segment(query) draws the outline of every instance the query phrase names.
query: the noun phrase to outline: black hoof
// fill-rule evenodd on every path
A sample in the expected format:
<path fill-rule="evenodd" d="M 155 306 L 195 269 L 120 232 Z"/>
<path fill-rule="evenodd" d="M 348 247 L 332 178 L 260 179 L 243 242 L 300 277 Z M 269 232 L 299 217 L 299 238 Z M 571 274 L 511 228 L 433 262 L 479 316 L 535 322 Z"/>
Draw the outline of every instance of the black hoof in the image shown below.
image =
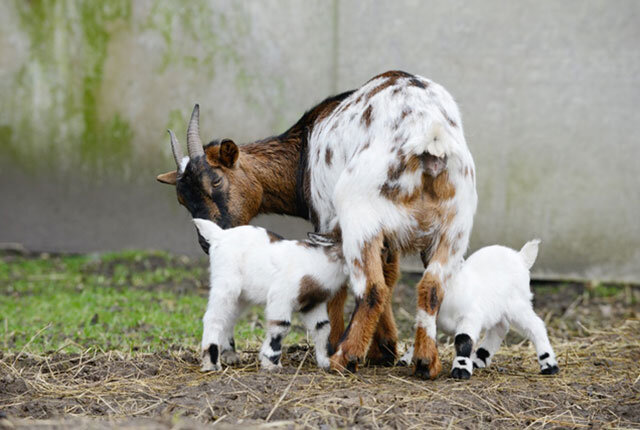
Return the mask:
<path fill-rule="evenodd" d="M 417 360 L 414 375 L 419 378 L 424 379 L 430 379 L 430 375 L 428 362 L 424 362 L 423 360 Z"/>
<path fill-rule="evenodd" d="M 478 369 L 479 368 L 475 362 L 473 362 L 473 367 L 474 369 Z"/>
<path fill-rule="evenodd" d="M 549 366 L 541 370 L 541 374 L 546 375 L 550 375 L 557 374 L 559 371 L 559 367 L 556 365 L 552 365 L 554 366 Z"/>
<path fill-rule="evenodd" d="M 451 374 L 452 378 L 457 379 L 470 379 L 471 376 L 470 372 L 465 369 L 459 368 L 453 368 Z"/>

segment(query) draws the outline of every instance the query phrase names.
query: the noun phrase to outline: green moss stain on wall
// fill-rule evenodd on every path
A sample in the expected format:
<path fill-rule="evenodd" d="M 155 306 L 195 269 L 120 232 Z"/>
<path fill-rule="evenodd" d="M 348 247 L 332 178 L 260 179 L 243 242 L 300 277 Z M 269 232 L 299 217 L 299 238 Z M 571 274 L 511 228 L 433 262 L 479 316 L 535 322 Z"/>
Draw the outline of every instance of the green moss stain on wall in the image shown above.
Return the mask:
<path fill-rule="evenodd" d="M 117 113 L 110 119 L 101 119 L 99 95 L 103 79 L 103 71 L 111 34 L 129 24 L 131 16 L 131 0 L 72 1 L 68 0 L 15 0 L 13 6 L 19 18 L 19 27 L 29 40 L 28 59 L 16 75 L 13 105 L 20 113 L 12 116 L 12 124 L 0 124 L 0 127 L 11 127 L 13 131 L 7 139 L 3 132 L 3 145 L 12 148 L 9 152 L 20 164 L 32 169 L 48 165 L 64 163 L 63 168 L 83 166 L 99 172 L 118 166 L 123 158 L 131 154 L 133 131 L 129 123 Z"/>
<path fill-rule="evenodd" d="M 274 131 L 281 131 L 290 125 L 290 118 L 285 120 L 286 102 L 285 77 L 270 75 L 255 67 L 255 59 L 249 56 L 252 22 L 252 15 L 245 4 L 232 2 L 221 5 L 207 0 L 195 0 L 184 3 L 162 0 L 139 4 L 131 0 L 13 0 L 8 9 L 16 15 L 14 31 L 25 46 L 7 85 L 7 97 L 0 101 L 0 110 L 9 113 L 0 117 L 0 148 L 5 158 L 33 172 L 45 167 L 45 171 L 64 171 L 81 169 L 90 176 L 100 177 L 125 170 L 148 168 L 170 154 L 166 151 L 134 152 L 136 144 L 147 141 L 151 132 L 133 123 L 123 106 L 106 106 L 101 98 L 110 93 L 104 82 L 113 80 L 112 76 L 105 76 L 111 41 L 127 40 L 128 36 L 117 32 L 128 32 L 134 40 L 144 39 L 144 32 L 152 32 L 150 40 L 159 35 L 164 45 L 159 53 L 161 60 L 152 78 L 166 86 L 167 75 L 178 70 L 191 80 L 194 90 L 204 80 L 212 81 L 223 68 L 229 82 L 256 117 L 268 117 Z M 191 106 L 167 106 L 166 124 L 182 137 Z"/>

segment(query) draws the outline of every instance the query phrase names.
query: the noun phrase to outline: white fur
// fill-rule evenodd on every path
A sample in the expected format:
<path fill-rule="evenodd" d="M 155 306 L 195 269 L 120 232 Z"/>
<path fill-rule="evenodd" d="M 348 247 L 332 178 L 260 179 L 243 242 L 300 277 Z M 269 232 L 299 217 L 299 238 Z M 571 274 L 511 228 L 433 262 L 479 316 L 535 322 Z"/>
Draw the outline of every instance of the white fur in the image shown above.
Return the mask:
<path fill-rule="evenodd" d="M 253 226 L 243 226 L 224 230 L 209 220 L 193 219 L 199 232 L 210 243 L 210 295 L 206 313 L 203 319 L 204 328 L 202 341 L 203 361 L 203 370 L 220 370 L 220 363 L 211 363 L 207 351 L 212 343 L 222 351 L 228 350 L 236 319 L 246 303 L 265 304 L 265 316 L 267 321 L 291 321 L 292 312 L 299 309 L 298 297 L 302 278 L 309 274 L 332 295 L 343 285 L 347 277 L 344 262 L 328 256 L 322 246 L 308 247 L 297 241 L 287 240 L 272 241 L 265 229 Z M 330 329 L 325 302 L 303 315 L 304 324 L 312 332 L 316 348 L 316 356 L 319 367 L 328 367 L 329 363 L 326 347 Z M 278 366 L 281 351 L 272 351 L 271 340 L 279 336 L 282 341 L 290 327 L 267 323 L 267 335 L 259 356 L 263 367 L 270 369 Z M 327 321 L 319 330 L 316 324 Z"/>
<path fill-rule="evenodd" d="M 490 354 L 487 360 L 480 360 L 474 351 L 471 357 L 455 357 L 452 368 L 462 368 L 472 374 L 472 359 L 478 368 L 488 366 L 508 330 L 511 324 L 534 343 L 538 357 L 548 354 L 546 358 L 538 360 L 542 371 L 557 366 L 555 355 L 549 341 L 544 323 L 532 309 L 529 271 L 537 255 L 539 240 L 532 240 L 523 246 L 520 252 L 498 245 L 482 248 L 470 256 L 463 264 L 460 270 L 449 283 L 437 318 L 438 326 L 442 331 L 452 335 L 467 334 L 475 344 L 481 332 L 486 332 L 486 336 L 478 348 L 482 348 Z"/>
<path fill-rule="evenodd" d="M 190 158 L 186 156 L 182 158 L 180 162 L 178 171 L 180 175 L 181 174 L 184 173 L 185 170 L 190 160 Z"/>

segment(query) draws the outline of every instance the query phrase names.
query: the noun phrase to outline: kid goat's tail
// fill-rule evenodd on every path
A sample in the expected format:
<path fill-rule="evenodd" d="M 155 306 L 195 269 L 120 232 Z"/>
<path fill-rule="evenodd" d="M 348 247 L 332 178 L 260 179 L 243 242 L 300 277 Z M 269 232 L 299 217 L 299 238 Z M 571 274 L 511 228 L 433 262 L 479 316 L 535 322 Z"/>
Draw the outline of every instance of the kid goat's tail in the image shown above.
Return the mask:
<path fill-rule="evenodd" d="M 211 244 L 220 238 L 225 231 L 216 224 L 209 220 L 196 218 L 198 219 L 193 219 L 193 220 L 201 236 L 210 244 Z"/>
<path fill-rule="evenodd" d="M 528 269 L 532 267 L 537 257 L 538 251 L 538 246 L 540 242 L 540 239 L 533 239 L 525 244 L 522 248 L 519 253 Z"/>

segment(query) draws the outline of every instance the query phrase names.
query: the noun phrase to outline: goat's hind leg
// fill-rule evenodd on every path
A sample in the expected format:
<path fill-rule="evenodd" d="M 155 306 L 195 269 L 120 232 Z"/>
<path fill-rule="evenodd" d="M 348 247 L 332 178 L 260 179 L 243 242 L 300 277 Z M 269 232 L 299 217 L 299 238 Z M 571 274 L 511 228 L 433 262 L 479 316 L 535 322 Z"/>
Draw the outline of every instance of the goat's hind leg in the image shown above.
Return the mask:
<path fill-rule="evenodd" d="M 345 255 L 350 266 L 351 274 L 351 284 L 356 300 L 356 305 L 350 321 L 336 352 L 331 356 L 331 368 L 339 370 L 347 370 L 352 372 L 356 370 L 358 362 L 363 360 L 367 352 L 381 315 L 389 298 L 390 293 L 385 282 L 383 271 L 381 256 L 383 241 L 383 236 L 381 233 L 367 242 L 359 250 L 359 256 Z M 348 248 L 345 237 L 343 232 L 344 249 Z"/>
<path fill-rule="evenodd" d="M 229 325 L 225 334 L 224 343 L 220 346 L 222 347 L 221 354 L 221 360 L 224 364 L 229 365 L 234 365 L 240 363 L 240 356 L 237 354 L 234 336 L 234 330 L 237 319 L 240 315 L 244 309 L 244 305 L 239 304 L 235 315 Z"/>
<path fill-rule="evenodd" d="M 499 348 L 509 329 L 509 325 L 506 320 L 502 320 L 487 331 L 484 338 L 476 350 L 472 354 L 473 368 L 484 368 L 489 366 L 493 357 Z"/>
<path fill-rule="evenodd" d="M 389 296 L 379 320 L 371 345 L 367 354 L 367 360 L 369 364 L 385 366 L 393 366 L 397 357 L 397 330 L 393 314 L 391 297 L 393 289 L 399 276 L 399 272 L 398 253 L 386 248 L 382 258 L 383 263 L 383 272 L 386 285 L 389 292 Z"/>
<path fill-rule="evenodd" d="M 533 310 L 530 306 L 523 310 L 515 314 L 511 321 L 514 327 L 534 343 L 538 361 L 541 371 L 540 373 L 549 375 L 558 373 L 559 369 L 555 354 L 550 343 L 545 325 L 541 319 Z"/>

